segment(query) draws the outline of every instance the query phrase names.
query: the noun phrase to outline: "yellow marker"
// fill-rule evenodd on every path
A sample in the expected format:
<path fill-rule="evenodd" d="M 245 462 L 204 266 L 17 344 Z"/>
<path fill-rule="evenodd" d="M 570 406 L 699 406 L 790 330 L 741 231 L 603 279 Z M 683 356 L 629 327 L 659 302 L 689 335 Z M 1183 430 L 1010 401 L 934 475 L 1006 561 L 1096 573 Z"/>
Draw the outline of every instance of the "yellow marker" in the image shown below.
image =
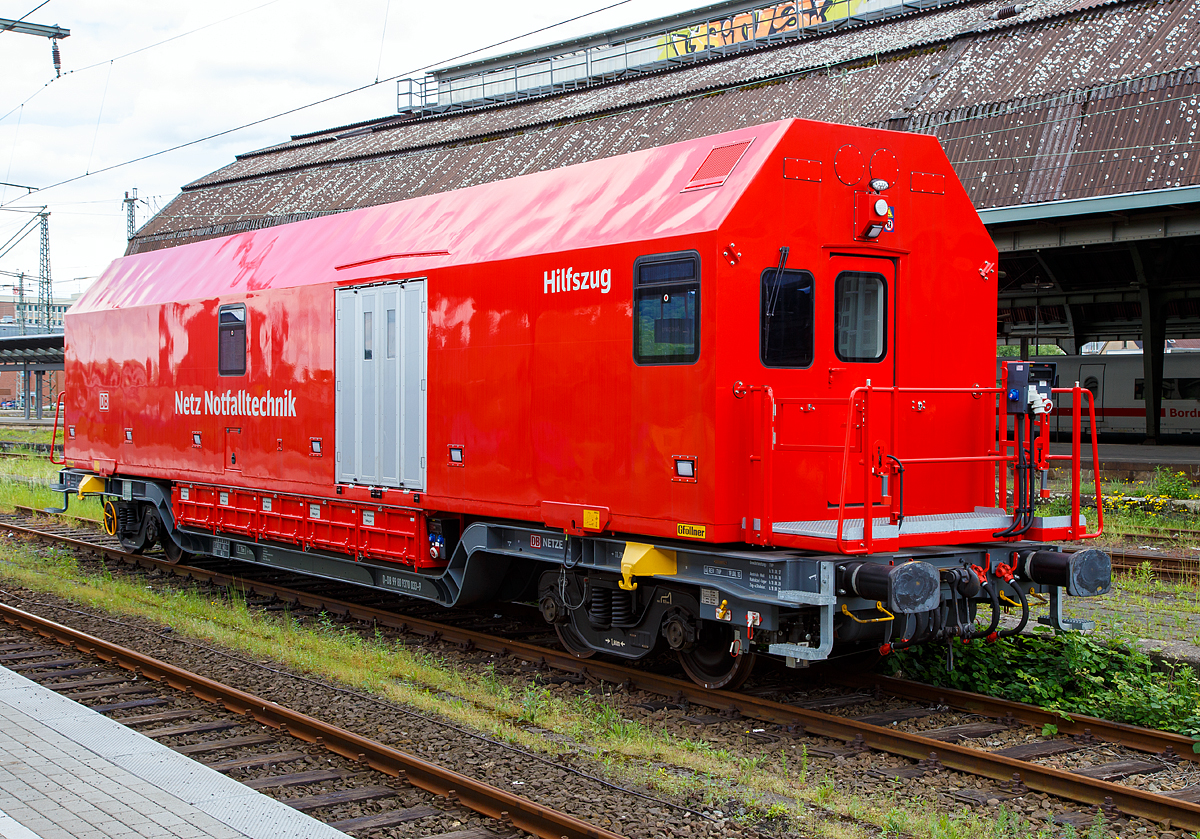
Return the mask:
<path fill-rule="evenodd" d="M 661 549 L 645 544 L 629 542 L 625 547 L 621 563 L 622 579 L 617 583 L 621 589 L 629 591 L 636 589 L 637 583 L 633 581 L 633 576 L 673 575 L 677 573 L 676 555 L 674 551 Z"/>
<path fill-rule="evenodd" d="M 105 483 L 103 479 L 94 475 L 89 475 L 82 480 L 78 488 L 78 497 L 82 499 L 89 494 L 103 494 L 105 489 Z"/>
<path fill-rule="evenodd" d="M 584 509 L 583 514 L 583 529 L 599 530 L 601 526 L 600 523 L 600 514 L 598 510 L 594 510 Z"/>
<path fill-rule="evenodd" d="M 706 527 L 680 523 L 677 526 L 677 536 L 688 538 L 704 539 L 706 535 Z"/>

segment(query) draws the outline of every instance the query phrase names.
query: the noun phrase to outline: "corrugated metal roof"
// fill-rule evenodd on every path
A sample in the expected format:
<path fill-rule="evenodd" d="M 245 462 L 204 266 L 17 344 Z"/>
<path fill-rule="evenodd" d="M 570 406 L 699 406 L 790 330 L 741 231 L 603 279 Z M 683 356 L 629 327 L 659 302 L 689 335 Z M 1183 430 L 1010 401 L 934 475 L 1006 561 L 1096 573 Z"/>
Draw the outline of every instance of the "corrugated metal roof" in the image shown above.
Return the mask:
<path fill-rule="evenodd" d="M 1119 194 L 1145 189 L 1162 189 L 1200 183 L 1200 157 L 1197 153 L 1200 128 L 1197 71 L 1188 70 L 1053 96 L 925 115 L 911 127 L 938 136 L 977 207 L 996 207 L 1091 196 Z"/>
<path fill-rule="evenodd" d="M 1139 3 L 1078 3 L 1071 0 L 1047 0 L 1013 19 L 987 20 L 1003 1 L 958 5 L 684 68 L 557 96 L 434 118 L 329 129 L 252 153 L 193 183 L 137 234 L 130 252 L 159 248 L 274 223 L 428 194 L 793 116 L 929 132 L 939 136 L 978 207 L 990 207 L 1200 183 L 1195 145 L 1197 120 L 1195 71 L 1170 72 L 1200 65 L 1200 2 L 1185 0 Z"/>

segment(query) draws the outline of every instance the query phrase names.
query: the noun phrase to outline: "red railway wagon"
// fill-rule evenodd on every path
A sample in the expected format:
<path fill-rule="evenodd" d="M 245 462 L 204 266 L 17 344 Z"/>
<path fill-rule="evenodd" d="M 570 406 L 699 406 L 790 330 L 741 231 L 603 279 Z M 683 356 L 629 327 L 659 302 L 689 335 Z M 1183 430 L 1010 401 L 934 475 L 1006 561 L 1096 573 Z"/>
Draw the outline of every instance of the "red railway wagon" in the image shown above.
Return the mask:
<path fill-rule="evenodd" d="M 227 556 L 460 605 L 488 598 L 537 600 L 568 649 L 640 658 L 664 642 L 677 650 L 688 672 L 703 684 L 734 686 L 759 653 L 800 665 L 828 657 L 835 642 L 875 645 L 991 633 L 973 625 L 976 604 L 1004 596 L 1024 604 L 1031 588 L 1052 593 L 1056 626 L 1060 590 L 1088 596 L 1107 590 L 1107 557 L 1095 550 L 1071 560 L 1045 543 L 1084 534 L 1082 517 L 1035 518 L 1030 493 L 997 494 L 997 463 L 1020 479 L 1045 459 L 1034 447 L 1036 380 L 1006 402 L 993 384 L 997 252 L 935 138 L 791 119 L 498 182 L 117 259 L 66 316 L 65 491 L 104 494 L 111 527 L 128 547 Z M 1021 441 L 996 441 L 1001 403 L 1032 431 Z"/>

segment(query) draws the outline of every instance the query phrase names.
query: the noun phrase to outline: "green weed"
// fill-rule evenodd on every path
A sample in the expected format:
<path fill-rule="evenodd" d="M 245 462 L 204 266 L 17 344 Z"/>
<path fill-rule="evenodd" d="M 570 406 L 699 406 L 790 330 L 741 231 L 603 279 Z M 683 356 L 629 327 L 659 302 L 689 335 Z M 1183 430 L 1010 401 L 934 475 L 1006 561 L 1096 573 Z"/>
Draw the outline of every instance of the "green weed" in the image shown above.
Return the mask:
<path fill-rule="evenodd" d="M 1200 737 L 1200 679 L 1191 667 L 1181 664 L 1164 671 L 1157 669 L 1149 656 L 1119 639 L 1105 639 L 1077 632 L 1052 635 L 1037 633 L 986 644 L 957 645 L 955 670 L 946 672 L 944 651 L 939 644 L 912 648 L 890 657 L 894 673 L 902 670 L 909 678 L 1038 705 L 1065 715 L 1082 714 Z"/>

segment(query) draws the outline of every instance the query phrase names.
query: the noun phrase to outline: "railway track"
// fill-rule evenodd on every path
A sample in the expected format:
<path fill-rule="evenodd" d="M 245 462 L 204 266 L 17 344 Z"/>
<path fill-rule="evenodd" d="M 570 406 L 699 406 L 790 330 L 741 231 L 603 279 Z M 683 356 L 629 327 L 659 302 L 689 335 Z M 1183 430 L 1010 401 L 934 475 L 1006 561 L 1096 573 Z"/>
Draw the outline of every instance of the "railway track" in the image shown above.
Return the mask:
<path fill-rule="evenodd" d="M 1200 830 L 1200 785 L 1166 794 L 1120 782 L 1155 775 L 1178 765 L 1200 769 L 1192 738 L 1086 717 L 1066 718 L 1043 709 L 971 693 L 881 677 L 842 680 L 859 693 L 789 702 L 787 685 L 766 685 L 744 693 L 708 691 L 691 682 L 595 659 L 581 660 L 559 650 L 343 598 L 325 584 L 296 587 L 278 574 L 256 577 L 257 568 L 239 565 L 237 574 L 228 566 L 174 565 L 152 556 L 133 556 L 68 526 L 36 529 L 13 521 L 0 521 L 1 528 L 49 539 L 110 559 L 151 569 L 165 570 L 253 595 L 399 630 L 431 641 L 513 657 L 591 683 L 603 682 L 663 698 L 648 705 L 657 710 L 708 708 L 720 713 L 693 715 L 690 719 L 717 720 L 739 715 L 768 725 L 761 738 L 820 738 L 834 742 L 832 749 L 814 745 L 813 754 L 841 758 L 871 750 L 916 761 L 916 765 L 886 768 L 885 775 L 908 778 L 948 769 L 994 781 L 992 791 L 958 797 L 977 802 L 1017 798 L 1027 789 L 1098 808 L 1110 818 L 1121 813 L 1194 831 Z M 1099 743 L 1118 748 L 1117 760 L 1069 771 L 1035 762 L 1048 756 L 1082 752 Z M 1058 737 L 1026 737 L 1026 743 L 992 752 L 968 744 L 1023 725 L 1041 733 L 1048 724 L 1057 727 Z M 853 717 L 831 712 L 869 704 L 883 695 L 916 704 Z M 948 710 L 972 721 L 957 725 L 939 726 L 938 715 Z M 1077 825 L 1086 825 L 1094 810 L 1074 815 Z"/>
<path fill-rule="evenodd" d="M 246 692 L 0 602 L 0 620 L 10 628 L 0 629 L 0 664 L 138 731 L 278 799 L 343 831 L 377 830 L 424 820 L 432 828 L 440 822 L 466 823 L 465 811 L 484 816 L 497 830 L 474 831 L 474 837 L 510 835 L 515 828 L 545 839 L 620 839 L 619 835 L 420 758 Z M 372 801 L 371 814 L 344 817 L 346 807 Z"/>
<path fill-rule="evenodd" d="M 1197 556 L 1174 556 L 1152 551 L 1111 549 L 1105 549 L 1112 556 L 1113 571 L 1132 573 L 1140 570 L 1144 563 L 1149 563 L 1151 571 L 1157 577 L 1176 580 L 1193 580 L 1200 579 L 1200 550 Z"/>

